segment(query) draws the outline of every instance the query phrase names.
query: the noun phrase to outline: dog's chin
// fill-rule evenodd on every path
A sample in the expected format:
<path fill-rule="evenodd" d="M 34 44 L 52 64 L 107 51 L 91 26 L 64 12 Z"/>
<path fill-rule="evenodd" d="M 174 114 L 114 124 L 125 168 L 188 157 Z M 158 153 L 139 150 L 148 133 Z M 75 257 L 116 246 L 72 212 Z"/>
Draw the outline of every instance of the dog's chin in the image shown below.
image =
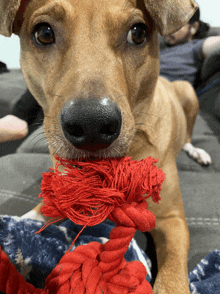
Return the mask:
<path fill-rule="evenodd" d="M 115 157 L 119 157 L 123 156 L 123 153 L 115 150 L 102 149 L 99 150 L 94 152 L 92 151 L 82 150 L 75 148 L 75 150 L 71 152 L 58 153 L 57 155 L 64 158 L 69 159 L 78 159 L 76 160 L 91 158 L 104 158 Z"/>
<path fill-rule="evenodd" d="M 102 148 L 98 148 L 101 146 L 90 146 L 85 149 L 81 149 L 76 147 L 68 140 L 63 136 L 59 133 L 48 132 L 45 127 L 44 132 L 52 158 L 57 155 L 59 157 L 71 160 L 77 160 L 91 158 L 101 158 L 120 157 L 125 156 L 130 148 L 132 142 L 134 137 L 134 127 L 120 133 L 119 137 L 108 146 L 102 146 Z"/>
<path fill-rule="evenodd" d="M 68 159 L 73 160 L 77 160 L 91 158 L 105 158 L 116 157 L 120 157 L 124 156 L 128 148 L 128 146 L 123 144 L 119 144 L 117 141 L 114 145 L 114 143 L 110 145 L 110 146 L 106 148 L 102 148 L 98 149 L 93 146 L 87 150 L 83 149 L 77 148 L 70 144 L 59 146 L 57 148 L 57 152 L 56 149 L 52 148 L 52 152 L 53 156 L 58 155 L 59 157 Z"/>

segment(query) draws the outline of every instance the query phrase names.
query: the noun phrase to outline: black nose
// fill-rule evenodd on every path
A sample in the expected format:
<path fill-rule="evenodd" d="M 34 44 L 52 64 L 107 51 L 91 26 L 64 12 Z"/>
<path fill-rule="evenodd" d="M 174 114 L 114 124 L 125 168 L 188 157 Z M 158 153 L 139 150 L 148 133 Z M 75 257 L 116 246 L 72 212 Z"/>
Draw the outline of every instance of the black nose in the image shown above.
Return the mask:
<path fill-rule="evenodd" d="M 122 121 L 121 112 L 117 105 L 108 98 L 104 98 L 100 99 L 83 99 L 71 100 L 66 103 L 61 112 L 61 124 L 65 137 L 77 148 L 95 152 L 96 150 L 107 148 L 111 143 L 117 139 L 120 133 L 121 125 Z"/>

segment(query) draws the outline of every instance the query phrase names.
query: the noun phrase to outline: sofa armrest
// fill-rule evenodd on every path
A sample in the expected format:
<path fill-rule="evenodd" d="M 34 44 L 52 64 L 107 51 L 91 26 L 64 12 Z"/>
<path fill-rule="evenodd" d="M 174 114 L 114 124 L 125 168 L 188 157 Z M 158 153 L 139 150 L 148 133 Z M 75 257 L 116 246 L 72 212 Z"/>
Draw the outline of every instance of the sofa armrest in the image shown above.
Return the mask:
<path fill-rule="evenodd" d="M 209 57 L 205 58 L 203 65 L 201 69 L 200 77 L 201 81 L 202 82 L 206 81 L 208 78 L 212 76 L 216 73 L 220 71 L 220 53 L 216 54 L 214 54 Z"/>
<path fill-rule="evenodd" d="M 213 36 L 220 36 L 220 27 L 211 27 L 209 31 L 208 32 L 208 36 L 207 34 L 208 37 Z"/>

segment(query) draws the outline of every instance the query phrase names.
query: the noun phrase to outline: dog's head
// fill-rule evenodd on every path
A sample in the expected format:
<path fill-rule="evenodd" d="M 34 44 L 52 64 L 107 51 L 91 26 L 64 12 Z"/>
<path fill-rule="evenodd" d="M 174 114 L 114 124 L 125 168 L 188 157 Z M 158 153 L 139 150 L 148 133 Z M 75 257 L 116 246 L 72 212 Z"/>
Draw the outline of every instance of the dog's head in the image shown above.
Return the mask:
<path fill-rule="evenodd" d="M 0 0 L 0 33 L 9 37 L 13 32 L 20 36 L 21 46 L 21 67 L 27 86 L 43 108 L 45 116 L 44 123 L 44 131 L 49 143 L 51 153 L 63 157 L 72 158 L 92 156 L 105 157 L 120 156 L 126 153 L 134 137 L 141 116 L 140 109 L 150 107 L 159 71 L 158 31 L 162 34 L 169 34 L 177 30 L 188 21 L 195 11 L 197 5 L 191 0 L 88 0 Z"/>

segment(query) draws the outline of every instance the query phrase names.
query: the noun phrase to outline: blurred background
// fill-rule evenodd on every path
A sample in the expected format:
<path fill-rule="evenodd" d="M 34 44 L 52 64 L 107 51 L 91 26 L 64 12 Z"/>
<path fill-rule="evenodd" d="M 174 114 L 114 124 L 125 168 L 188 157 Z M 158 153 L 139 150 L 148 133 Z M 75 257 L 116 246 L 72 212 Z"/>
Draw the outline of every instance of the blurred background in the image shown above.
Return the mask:
<path fill-rule="evenodd" d="M 19 40 L 17 36 L 14 35 L 10 38 L 6 38 L 2 36 L 0 36 L 0 61 L 6 63 L 8 68 L 19 68 L 19 57 L 20 51 L 19 44 Z M 197 0 L 196 2 L 199 4 L 201 13 L 201 20 L 202 20 L 208 23 L 212 26 L 220 26 L 219 14 L 220 2 L 219 0 Z"/>

